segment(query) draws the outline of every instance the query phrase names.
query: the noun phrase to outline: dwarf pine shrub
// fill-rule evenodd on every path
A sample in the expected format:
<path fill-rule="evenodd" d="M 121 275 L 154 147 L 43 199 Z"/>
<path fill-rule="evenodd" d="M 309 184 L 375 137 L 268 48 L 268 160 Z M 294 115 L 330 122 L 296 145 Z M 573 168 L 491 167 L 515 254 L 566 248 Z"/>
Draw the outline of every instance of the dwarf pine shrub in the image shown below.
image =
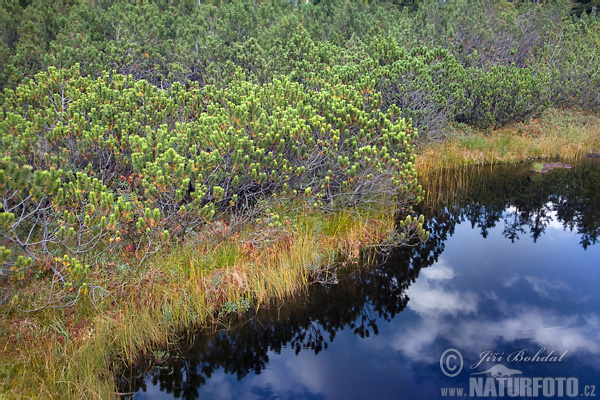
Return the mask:
<path fill-rule="evenodd" d="M 66 2 L 3 2 L 0 6 L 0 89 L 0 127 L 2 154 L 0 158 L 0 256 L 3 271 L 22 271 L 43 265 L 64 283 L 85 281 L 85 270 L 124 255 L 141 264 L 169 238 L 182 238 L 230 212 L 247 217 L 267 203 L 303 202 L 314 207 L 375 206 L 402 208 L 420 196 L 415 179 L 413 146 L 417 137 L 435 139 L 442 137 L 447 126 L 457 121 L 483 128 L 500 126 L 538 114 L 549 105 L 595 109 L 600 105 L 599 18 L 593 12 L 572 18 L 569 3 L 559 0 L 541 4 L 500 2 L 491 3 L 420 1 L 410 11 L 392 3 L 332 1 L 305 4 L 240 0 L 228 2 L 167 2 L 160 0 L 134 3 L 120 1 L 77 4 Z"/>
<path fill-rule="evenodd" d="M 457 119 L 482 128 L 501 126 L 516 119 L 522 120 L 541 111 L 547 106 L 549 99 L 549 93 L 546 86 L 550 78 L 540 73 L 536 74 L 528 68 L 506 67 L 497 65 L 486 71 L 475 68 L 468 68 L 467 73 L 465 103 L 461 108 L 461 112 L 457 114 Z"/>
<path fill-rule="evenodd" d="M 4 264 L 13 269 L 25 268 L 33 263 L 49 263 L 65 282 L 70 281 L 65 259 L 92 265 L 107 261 L 131 246 L 141 262 L 171 236 L 182 237 L 227 212 L 249 212 L 261 200 L 275 195 L 279 202 L 298 201 L 317 207 L 355 206 L 359 207 L 386 206 L 391 210 L 406 206 L 419 197 L 413 150 L 417 135 L 395 104 L 383 111 L 381 94 L 315 78 L 311 89 L 285 77 L 261 86 L 242 79 L 224 88 L 193 85 L 187 89 L 175 82 L 166 92 L 142 80 L 113 73 L 95 79 L 80 76 L 77 66 L 69 70 L 53 69 L 5 94 L 0 123 L 3 157 L 0 163 L 1 234 L 6 242 Z"/>

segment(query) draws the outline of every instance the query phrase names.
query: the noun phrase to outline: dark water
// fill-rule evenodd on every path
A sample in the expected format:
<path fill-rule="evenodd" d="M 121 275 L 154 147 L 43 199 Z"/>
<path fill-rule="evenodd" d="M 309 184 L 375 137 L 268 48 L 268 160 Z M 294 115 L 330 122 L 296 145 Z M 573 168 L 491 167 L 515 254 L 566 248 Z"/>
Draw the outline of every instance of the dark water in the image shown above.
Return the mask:
<path fill-rule="evenodd" d="M 448 171 L 425 185 L 430 195 L 420 211 L 426 214 L 431 240 L 419 247 L 398 249 L 379 265 L 348 270 L 337 285 L 313 285 L 307 295 L 234 323 L 234 329 L 214 335 L 198 335 L 177 354 L 164 354 L 166 361 L 151 369 L 147 364 L 116 378 L 124 390 L 138 391 L 134 398 L 281 399 L 440 399 L 445 388 L 461 388 L 479 398 L 492 398 L 500 394 L 511 398 L 545 397 L 560 398 L 575 394 L 600 396 L 600 204 L 600 163 L 588 162 L 567 170 L 555 170 L 543 175 L 533 174 L 525 166 Z M 456 351 L 460 352 L 463 360 L 461 372 Z M 482 355 L 496 355 L 479 363 Z"/>

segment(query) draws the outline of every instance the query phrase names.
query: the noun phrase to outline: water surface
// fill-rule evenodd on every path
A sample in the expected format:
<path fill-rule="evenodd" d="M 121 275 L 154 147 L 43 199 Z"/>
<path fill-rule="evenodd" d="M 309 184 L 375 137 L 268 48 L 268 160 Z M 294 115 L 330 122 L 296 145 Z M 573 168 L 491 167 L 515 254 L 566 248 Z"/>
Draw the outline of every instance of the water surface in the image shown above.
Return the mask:
<path fill-rule="evenodd" d="M 234 322 L 232 329 L 214 334 L 199 334 L 177 354 L 165 353 L 158 367 L 140 366 L 117 378 L 124 390 L 137 391 L 135 399 L 188 398 L 225 399 L 440 399 L 445 388 L 456 387 L 469 391 L 469 377 L 489 378 L 485 371 L 499 364 L 519 372 L 516 377 L 576 377 L 580 395 L 594 384 L 596 396 L 600 395 L 600 244 L 600 162 L 586 162 L 567 170 L 555 170 L 543 175 L 532 173 L 527 165 L 447 171 L 424 184 L 429 195 L 419 211 L 425 214 L 432 239 L 420 246 L 399 249 L 377 265 L 348 268 L 337 285 L 312 285 L 306 295 Z M 439 358 L 449 348 L 459 351 L 463 358 L 463 369 L 453 378 L 443 373 Z M 450 359 L 446 365 L 449 375 L 458 371 L 458 359 Z M 480 362 L 482 354 L 494 357 Z M 538 354 L 538 361 L 525 360 Z"/>

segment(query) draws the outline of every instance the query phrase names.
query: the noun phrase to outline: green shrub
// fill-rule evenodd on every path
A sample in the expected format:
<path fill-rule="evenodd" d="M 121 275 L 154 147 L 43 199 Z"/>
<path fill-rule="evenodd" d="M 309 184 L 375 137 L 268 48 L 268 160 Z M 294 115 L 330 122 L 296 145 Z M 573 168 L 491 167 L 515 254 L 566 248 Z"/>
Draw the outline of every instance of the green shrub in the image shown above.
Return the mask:
<path fill-rule="evenodd" d="M 10 266 L 18 266 L 20 256 L 37 263 L 63 257 L 95 265 L 114 257 L 127 246 L 141 263 L 172 235 L 181 237 L 219 216 L 232 211 L 250 213 L 259 201 L 275 196 L 281 201 L 299 199 L 311 206 L 325 207 L 348 206 L 365 207 L 387 205 L 392 210 L 410 205 L 419 194 L 414 167 L 413 147 L 417 136 L 393 104 L 385 113 L 381 109 L 381 95 L 364 93 L 348 85 L 316 80 L 317 89 L 309 89 L 284 77 L 262 86 L 243 80 L 234 82 L 224 89 L 194 85 L 186 89 L 176 82 L 166 91 L 142 81 L 116 74 L 106 74 L 96 80 L 80 76 L 77 68 L 62 71 L 50 68 L 48 73 L 39 73 L 34 80 L 5 93 L 0 124 L 4 157 L 0 163 L 0 198 L 3 203 L 1 233 L 10 244 L 5 262 Z"/>
<path fill-rule="evenodd" d="M 380 74 L 381 78 L 379 89 L 384 97 L 384 108 L 394 105 L 402 109 L 404 117 L 412 120 L 416 128 L 425 136 L 432 139 L 440 137 L 444 128 L 454 119 L 457 105 L 464 101 L 464 83 L 466 76 L 465 70 L 456 58 L 443 49 L 437 48 L 429 49 L 421 47 L 407 52 L 393 43 L 395 56 L 390 57 L 381 70 L 373 73 L 376 77 Z M 390 50 L 379 49 L 375 54 L 385 56 Z"/>
<path fill-rule="evenodd" d="M 559 31 L 541 53 L 541 69 L 550 76 L 549 86 L 551 91 L 551 99 L 553 104 L 563 107 L 571 107 L 575 106 L 588 109 L 597 109 L 600 105 L 600 56 L 600 22 L 597 18 L 583 14 L 582 18 L 564 22 L 558 27 Z"/>
<path fill-rule="evenodd" d="M 469 68 L 467 71 L 466 102 L 457 116 L 457 120 L 483 128 L 505 125 L 516 120 L 522 120 L 532 115 L 540 112 L 547 106 L 549 94 L 545 88 L 547 84 L 548 78 L 544 76 L 536 75 L 530 70 L 526 68 L 495 66 L 486 72 L 477 68 Z"/>

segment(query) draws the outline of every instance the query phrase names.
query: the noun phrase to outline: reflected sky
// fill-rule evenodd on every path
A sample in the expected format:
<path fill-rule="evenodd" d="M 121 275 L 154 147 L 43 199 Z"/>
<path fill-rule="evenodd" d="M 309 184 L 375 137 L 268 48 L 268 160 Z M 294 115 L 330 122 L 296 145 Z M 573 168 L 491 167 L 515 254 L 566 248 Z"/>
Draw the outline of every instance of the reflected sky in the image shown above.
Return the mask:
<path fill-rule="evenodd" d="M 515 346 L 502 347 L 508 342 L 528 342 L 528 348 L 545 347 L 561 353 L 568 349 L 569 357 L 577 357 L 577 361 L 598 368 L 600 351 L 600 299 L 596 288 L 599 282 L 600 247 L 596 245 L 582 251 L 577 237 L 563 228 L 548 230 L 543 239 L 533 246 L 525 240 L 513 243 L 502 237 L 501 227 L 494 228 L 485 240 L 468 226 L 461 224 L 456 229 L 455 235 L 446 242 L 446 249 L 439 261 L 421 273 L 418 280 L 406 291 L 410 299 L 405 314 L 416 313 L 411 323 L 399 325 L 387 342 L 394 343 L 393 348 L 417 362 L 435 362 L 447 345 L 460 349 L 464 356 L 477 360 L 482 351 L 510 352 Z"/>
<path fill-rule="evenodd" d="M 241 333 L 233 332 L 218 340 L 209 339 L 201 352 L 195 347 L 183 355 L 185 367 L 146 372 L 136 399 L 174 398 L 173 387 L 179 387 L 178 396 L 186 398 L 229 399 L 439 399 L 442 387 L 459 386 L 467 388 L 470 374 L 484 371 L 498 363 L 491 361 L 479 363 L 481 354 L 488 351 L 503 356 L 502 365 L 521 371 L 527 377 L 577 377 L 581 384 L 595 384 L 597 393 L 600 389 L 600 247 L 593 239 L 597 233 L 597 207 L 587 213 L 568 212 L 566 205 L 575 203 L 583 210 L 586 199 L 544 193 L 529 206 L 509 202 L 496 202 L 494 208 L 472 199 L 459 206 L 447 206 L 442 213 L 430 215 L 433 241 L 414 253 L 403 253 L 388 261 L 386 265 L 359 278 L 351 275 L 349 284 L 323 289 L 315 287 L 308 299 L 297 299 L 290 312 L 290 321 L 257 318 L 240 330 L 253 328 L 254 335 L 282 336 L 275 346 L 270 339 L 255 339 L 266 346 L 261 357 L 267 361 L 258 368 L 231 366 L 232 360 L 219 361 L 214 370 L 203 369 L 205 350 L 214 355 L 224 342 L 225 351 L 238 351 L 247 343 L 257 344 Z M 464 369 L 457 377 L 449 378 L 440 371 L 440 355 L 448 348 L 459 349 L 464 359 Z M 531 357 L 543 348 L 541 355 L 566 353 L 561 362 L 507 362 L 506 357 L 520 350 Z M 306 345 L 300 352 L 294 341 L 311 330 L 324 335 L 322 351 Z M 379 296 L 366 289 L 357 292 L 364 298 L 353 303 L 356 287 L 369 287 L 396 281 Z M 201 384 L 186 389 L 189 371 L 207 377 Z M 578 225 L 565 219 L 563 215 L 574 215 L 573 220 L 588 221 L 590 212 L 595 225 Z M 340 311 L 335 298 L 343 298 L 354 323 Z M 359 334 L 355 328 L 367 324 L 370 334 Z M 583 243 L 581 232 L 593 238 Z M 169 375 L 176 376 L 175 383 L 169 382 Z M 598 187 L 587 192 L 598 193 Z"/>

